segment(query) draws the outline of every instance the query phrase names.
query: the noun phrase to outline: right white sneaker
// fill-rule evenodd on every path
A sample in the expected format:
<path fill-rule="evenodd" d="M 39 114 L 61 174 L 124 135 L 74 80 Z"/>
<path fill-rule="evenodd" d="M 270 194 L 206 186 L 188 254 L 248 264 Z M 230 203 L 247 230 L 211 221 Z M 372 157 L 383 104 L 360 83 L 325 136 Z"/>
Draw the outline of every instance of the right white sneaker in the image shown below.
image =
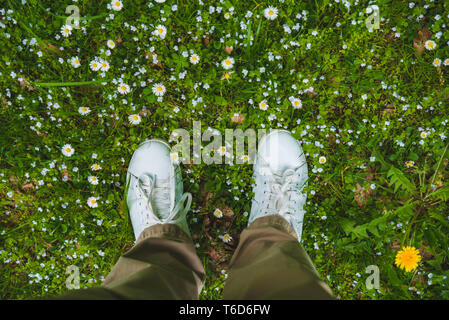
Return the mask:
<path fill-rule="evenodd" d="M 253 189 L 254 195 L 248 226 L 257 218 L 270 215 L 280 215 L 290 223 L 296 232 L 298 237 L 298 241 L 301 240 L 303 220 L 305 212 L 303 208 L 306 202 L 306 194 L 302 193 L 303 187 L 307 185 L 308 175 L 307 163 L 303 151 L 299 142 L 286 130 L 274 130 L 265 136 L 260 140 L 254 165 L 254 174 L 255 186 Z"/>

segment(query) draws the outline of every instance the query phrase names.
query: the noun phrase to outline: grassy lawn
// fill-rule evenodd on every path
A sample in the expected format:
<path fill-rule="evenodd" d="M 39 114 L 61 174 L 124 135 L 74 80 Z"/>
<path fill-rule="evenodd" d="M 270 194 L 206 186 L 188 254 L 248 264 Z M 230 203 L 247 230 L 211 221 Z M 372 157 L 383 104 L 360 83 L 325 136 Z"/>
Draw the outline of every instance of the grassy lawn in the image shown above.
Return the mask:
<path fill-rule="evenodd" d="M 193 132 L 193 121 L 200 121 L 204 130 L 286 128 L 302 143 L 309 167 L 308 196 L 302 243 L 322 277 L 340 299 L 449 299 L 449 207 L 448 158 L 449 86 L 449 4 L 441 0 L 388 1 L 340 0 L 289 1 L 129 0 L 114 1 L 104 0 L 10 0 L 0 3 L 0 298 L 22 299 L 66 292 L 67 266 L 79 267 L 81 287 L 99 286 L 120 256 L 135 242 L 131 224 L 124 202 L 125 180 L 128 162 L 137 145 L 148 137 L 169 140 L 171 131 L 180 128 Z M 207 281 L 200 299 L 221 299 L 230 259 L 249 217 L 252 194 L 252 165 L 182 164 L 184 189 L 193 195 L 192 210 L 187 214 L 195 245 L 207 273 Z M 419 265 L 407 271 L 395 263 L 398 253 L 407 245 L 419 250 Z M 378 11 L 369 4 L 377 4 L 380 17 L 379 28 L 368 29 L 366 19 Z M 372 267 L 379 272 L 379 289 L 369 287 Z M 79 10 L 79 28 L 68 18 Z M 213 216 L 217 208 L 223 212 L 223 218 Z M 233 239 L 229 243 L 222 240 L 226 233 Z M 87 205 L 95 196 L 96 206 Z M 66 12 L 70 4 L 78 8 Z"/>

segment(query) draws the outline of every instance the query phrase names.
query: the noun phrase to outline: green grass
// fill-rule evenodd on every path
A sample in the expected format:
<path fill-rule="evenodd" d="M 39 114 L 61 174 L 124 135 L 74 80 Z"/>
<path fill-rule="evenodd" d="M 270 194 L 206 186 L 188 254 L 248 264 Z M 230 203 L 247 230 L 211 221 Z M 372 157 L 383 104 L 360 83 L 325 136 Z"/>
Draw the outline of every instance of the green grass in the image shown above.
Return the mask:
<path fill-rule="evenodd" d="M 365 26 L 367 1 L 352 2 L 349 10 L 345 4 L 327 0 L 305 1 L 167 1 L 163 3 L 124 0 L 121 12 L 107 9 L 108 1 L 62 1 L 10 0 L 0 10 L 0 296 L 4 299 L 21 299 L 65 292 L 66 268 L 71 265 L 79 266 L 81 287 L 98 286 L 120 256 L 132 246 L 134 238 L 124 201 L 126 169 L 133 151 L 145 138 L 169 139 L 171 132 L 179 127 L 192 131 L 193 120 L 201 120 L 203 130 L 210 126 L 223 132 L 227 128 L 286 128 L 301 142 L 309 165 L 308 201 L 302 242 L 320 274 L 340 299 L 448 299 L 449 198 L 447 141 L 449 116 L 448 66 L 434 67 L 433 60 L 449 58 L 449 9 L 443 1 L 386 1 L 376 1 L 381 13 L 380 29 L 369 32 Z M 251 203 L 251 165 L 183 165 L 184 188 L 193 195 L 192 209 L 188 217 L 194 241 L 208 275 L 201 299 L 221 299 L 227 267 L 242 230 L 246 227 Z M 393 264 L 399 248 L 411 245 L 421 250 L 422 260 L 414 272 L 406 272 Z M 67 5 L 79 6 L 81 29 L 74 29 L 69 37 L 60 36 Z M 369 290 L 365 284 L 369 264 L 380 267 L 380 290 Z M 107 60 L 111 68 L 106 72 L 90 70 L 89 63 L 96 58 Z M 417 51 L 413 40 L 432 40 L 437 44 L 436 49 Z M 160 102 L 152 92 L 152 85 L 161 82 L 168 89 Z M 271 5 L 280 10 L 277 19 L 266 20 L 262 11 Z M 182 53 L 188 50 L 200 55 L 200 63 L 193 65 Z M 168 29 L 164 40 L 151 34 L 159 23 Z M 236 60 L 232 69 L 224 70 L 220 63 L 229 56 Z M 63 155 L 60 148 L 69 143 L 76 151 L 70 158 Z M 122 96 L 117 89 L 120 81 L 130 85 L 130 92 Z M 89 196 L 99 197 L 97 208 L 89 208 L 86 203 Z M 133 126 L 127 116 L 140 113 L 143 121 Z M 302 109 L 294 109 L 289 100 L 291 96 L 302 100 Z M 216 207 L 228 212 L 222 220 L 212 215 Z M 234 240 L 226 245 L 218 237 L 228 232 Z M 75 69 L 68 60 L 77 55 L 82 65 Z M 87 178 L 95 174 L 101 182 L 91 186 Z M 268 100 L 268 111 L 259 110 L 261 100 Z M 244 117 L 240 124 L 230 119 L 237 113 Z M 77 108 L 85 106 L 92 111 L 82 116 Z M 209 12 L 209 6 L 222 6 L 222 12 Z M 105 43 L 111 38 L 117 44 L 110 50 Z M 103 169 L 93 172 L 90 167 L 97 162 Z M 226 71 L 233 71 L 229 80 L 222 79 Z M 230 19 L 223 16 L 233 7 Z M 323 165 L 318 160 L 322 155 L 327 159 Z M 152 54 L 156 52 L 158 61 L 154 64 Z M 407 168 L 406 161 L 415 161 Z"/>

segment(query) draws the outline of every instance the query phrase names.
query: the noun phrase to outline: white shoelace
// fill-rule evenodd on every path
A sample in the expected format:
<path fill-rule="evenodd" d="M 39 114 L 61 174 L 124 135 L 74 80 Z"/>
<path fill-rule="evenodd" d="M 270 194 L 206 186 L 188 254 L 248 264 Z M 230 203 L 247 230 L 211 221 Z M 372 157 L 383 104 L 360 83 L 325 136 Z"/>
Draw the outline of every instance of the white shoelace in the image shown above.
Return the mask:
<path fill-rule="evenodd" d="M 157 187 L 155 184 L 155 177 L 149 174 L 143 174 L 138 177 L 138 185 L 144 196 L 148 206 L 148 209 L 153 213 L 155 220 L 162 224 L 165 223 L 171 223 L 176 222 L 184 218 L 189 210 L 192 202 L 192 195 L 187 192 L 183 194 L 180 200 L 170 213 L 170 188 L 168 180 L 166 181 L 162 180 L 158 180 Z M 168 216 L 164 218 L 158 217 L 153 208 L 153 204 L 159 212 L 169 212 Z"/>
<path fill-rule="evenodd" d="M 266 176 L 266 179 L 264 183 L 268 185 L 268 190 L 265 190 L 266 197 L 262 202 L 261 210 L 263 215 L 279 214 L 285 217 L 291 217 L 291 214 L 295 212 L 295 209 L 291 206 L 297 204 L 298 194 L 302 186 L 298 185 L 300 174 L 300 168 L 295 169 L 297 170 L 288 169 L 281 175 L 273 174 Z"/>

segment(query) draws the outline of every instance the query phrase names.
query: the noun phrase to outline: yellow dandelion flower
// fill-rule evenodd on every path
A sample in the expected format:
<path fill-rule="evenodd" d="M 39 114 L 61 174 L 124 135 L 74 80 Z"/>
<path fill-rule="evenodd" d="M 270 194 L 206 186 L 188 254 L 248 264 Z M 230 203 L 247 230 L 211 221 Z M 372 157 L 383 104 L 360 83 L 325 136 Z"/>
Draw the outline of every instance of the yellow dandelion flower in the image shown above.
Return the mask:
<path fill-rule="evenodd" d="M 421 257 L 418 250 L 414 247 L 410 246 L 405 246 L 407 247 L 404 247 L 398 252 L 396 256 L 395 263 L 399 268 L 403 269 L 407 272 L 411 272 L 412 270 L 416 269 L 421 259 Z"/>

